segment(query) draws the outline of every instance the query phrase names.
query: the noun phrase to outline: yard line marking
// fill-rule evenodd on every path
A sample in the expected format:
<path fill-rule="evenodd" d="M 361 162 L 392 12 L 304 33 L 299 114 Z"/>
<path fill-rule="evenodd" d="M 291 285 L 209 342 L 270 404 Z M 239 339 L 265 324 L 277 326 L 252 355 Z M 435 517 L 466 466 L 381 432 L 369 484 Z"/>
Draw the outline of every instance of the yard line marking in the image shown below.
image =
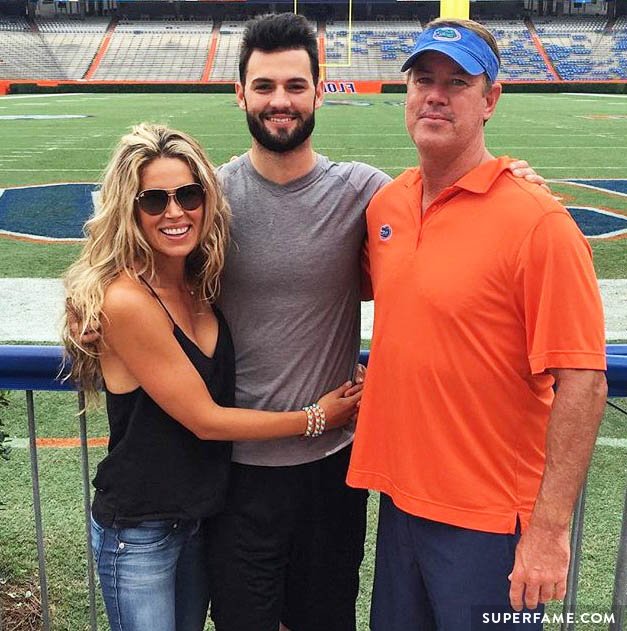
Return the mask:
<path fill-rule="evenodd" d="M 623 193 L 619 191 L 608 191 L 607 189 L 589 184 L 578 182 L 572 182 L 567 179 L 556 179 L 552 180 L 549 180 L 558 183 L 564 183 L 586 188 L 602 191 L 602 192 L 620 196 L 627 197 L 627 193 Z M 611 178 L 614 180 L 625 180 L 625 178 Z"/>
<path fill-rule="evenodd" d="M 52 172 L 56 173 L 73 172 L 87 172 L 85 171 L 101 173 L 103 169 L 74 168 L 76 169 L 2 169 L 6 172 Z"/>
<path fill-rule="evenodd" d="M 627 439 L 616 438 L 604 437 L 598 437 L 596 443 L 597 445 L 618 448 L 627 448 Z"/>
<path fill-rule="evenodd" d="M 589 96 L 589 94 L 583 93 L 563 93 L 559 95 L 553 95 L 553 98 L 567 98 L 571 96 Z M 596 94 L 593 96 L 600 98 L 627 98 L 627 95 L 611 94 Z M 524 95 L 527 96 L 532 96 L 530 95 Z"/>
<path fill-rule="evenodd" d="M 5 95 L 2 99 L 14 99 L 37 98 L 51 98 L 51 94 L 34 94 L 32 95 Z M 66 93 L 62 94 L 55 94 L 53 98 L 73 96 L 84 96 L 84 93 Z"/>

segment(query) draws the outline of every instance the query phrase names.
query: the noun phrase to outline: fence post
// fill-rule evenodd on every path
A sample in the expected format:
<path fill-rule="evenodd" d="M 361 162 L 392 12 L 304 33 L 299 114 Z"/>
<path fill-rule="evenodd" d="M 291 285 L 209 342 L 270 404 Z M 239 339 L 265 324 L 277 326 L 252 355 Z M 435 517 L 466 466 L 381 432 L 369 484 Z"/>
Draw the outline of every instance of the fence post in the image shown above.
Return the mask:
<path fill-rule="evenodd" d="M 78 396 L 81 461 L 84 516 L 86 534 L 87 550 L 88 583 L 89 599 L 90 625 L 91 631 L 97 631 L 96 605 L 95 590 L 94 565 L 92 551 L 91 526 L 91 503 L 87 436 L 87 421 L 85 409 L 86 405 L 85 396 L 83 391 L 79 391 Z"/>
<path fill-rule="evenodd" d="M 569 613 L 576 614 L 578 584 L 581 556 L 585 507 L 585 499 L 587 487 L 587 478 L 586 478 L 574 509 L 570 540 L 571 556 L 568 572 L 567 581 L 567 589 L 563 606 L 563 610 L 564 618 L 561 625 L 561 631 L 573 631 L 575 628 L 575 622 L 569 622 Z"/>
<path fill-rule="evenodd" d="M 627 607 L 627 492 L 626 490 L 621 532 L 617 557 L 612 608 L 613 620 L 609 627 L 609 631 L 622 631 Z"/>
<path fill-rule="evenodd" d="M 26 395 L 29 436 L 32 485 L 38 557 L 40 590 L 42 609 L 43 627 L 44 631 L 50 631 L 50 617 L 44 544 L 41 505 L 36 438 L 36 426 L 33 391 L 27 389 Z"/>

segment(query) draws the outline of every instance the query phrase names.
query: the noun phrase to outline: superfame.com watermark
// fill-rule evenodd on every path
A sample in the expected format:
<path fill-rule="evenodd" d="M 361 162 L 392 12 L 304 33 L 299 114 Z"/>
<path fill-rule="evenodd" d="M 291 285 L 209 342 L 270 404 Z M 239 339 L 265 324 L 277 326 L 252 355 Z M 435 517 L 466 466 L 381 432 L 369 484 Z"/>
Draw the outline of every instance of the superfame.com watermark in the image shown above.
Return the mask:
<path fill-rule="evenodd" d="M 615 614 L 610 612 L 584 612 L 580 613 L 568 612 L 553 613 L 528 611 L 518 612 L 497 612 L 485 611 L 480 613 L 478 622 L 483 625 L 493 625 L 498 627 L 499 625 L 524 624 L 532 624 L 536 625 L 541 624 L 579 624 L 583 625 L 592 624 L 597 624 L 608 625 L 615 622 Z"/>

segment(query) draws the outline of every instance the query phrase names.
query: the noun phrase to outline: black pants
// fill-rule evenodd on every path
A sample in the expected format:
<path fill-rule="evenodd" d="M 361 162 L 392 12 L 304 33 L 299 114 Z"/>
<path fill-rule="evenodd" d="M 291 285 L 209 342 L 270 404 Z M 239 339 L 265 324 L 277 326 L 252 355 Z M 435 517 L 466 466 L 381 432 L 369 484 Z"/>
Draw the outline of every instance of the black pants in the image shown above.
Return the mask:
<path fill-rule="evenodd" d="M 234 464 L 226 510 L 216 521 L 210 558 L 212 603 L 211 612 L 217 631 L 277 631 L 280 621 L 293 631 L 355 631 L 355 606 L 359 585 L 359 567 L 363 558 L 366 523 L 367 492 L 346 487 L 345 480 L 350 454 L 349 447 L 324 459 L 302 465 L 283 467 L 265 467 Z"/>

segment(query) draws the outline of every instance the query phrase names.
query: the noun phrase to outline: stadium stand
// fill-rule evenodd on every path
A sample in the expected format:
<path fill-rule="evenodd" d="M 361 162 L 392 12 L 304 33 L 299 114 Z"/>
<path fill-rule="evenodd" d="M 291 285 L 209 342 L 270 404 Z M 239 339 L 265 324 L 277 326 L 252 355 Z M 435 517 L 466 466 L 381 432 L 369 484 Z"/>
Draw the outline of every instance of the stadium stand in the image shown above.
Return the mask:
<path fill-rule="evenodd" d="M 3 18 L 0 22 L 0 30 L 3 34 L 0 38 L 0 77 L 18 79 L 82 79 L 99 47 L 100 43 L 109 23 L 109 19 L 94 19 L 87 21 L 65 20 L 38 20 L 33 28 L 26 20 Z"/>
<path fill-rule="evenodd" d="M 614 26 L 610 31 L 606 27 L 606 19 L 602 17 L 580 17 L 574 18 L 542 18 L 536 20 L 536 30 L 548 55 L 561 78 L 565 80 L 602 80 L 627 78 L 627 45 L 623 48 L 627 34 Z"/>
<path fill-rule="evenodd" d="M 403 80 L 400 68 L 405 58 L 411 53 L 417 34 L 422 31 L 422 27 L 418 21 L 400 21 L 396 22 L 353 22 L 349 41 L 349 27 L 347 22 L 338 22 L 327 25 L 325 40 L 326 78 L 332 80 Z M 350 66 L 349 63 L 349 46 L 350 48 Z"/>
<path fill-rule="evenodd" d="M 245 22 L 241 21 L 228 21 L 221 24 L 218 35 L 218 42 L 211 72 L 211 79 L 217 81 L 238 81 L 238 62 L 239 50 Z"/>
<path fill-rule="evenodd" d="M 545 81 L 555 79 L 545 61 L 534 45 L 531 35 L 525 23 L 520 20 L 482 20 L 483 24 L 492 32 L 497 40 L 501 56 L 502 63 L 499 75 L 499 80 L 527 80 L 536 81 L 541 80 Z"/>
<path fill-rule="evenodd" d="M 161 20 L 159 21 L 131 21 L 121 22 L 116 26 L 108 48 L 93 76 L 93 80 L 116 81 L 200 81 L 205 66 L 212 36 L 213 21 L 189 21 Z"/>
<path fill-rule="evenodd" d="M 134 81 L 210 81 L 232 82 L 238 79 L 237 62 L 246 15 L 232 12 L 215 30 L 212 18 L 169 18 L 132 20 L 125 18 L 117 24 L 108 17 L 57 16 L 30 21 L 21 17 L 0 17 L 0 79 Z M 496 36 L 502 55 L 501 81 L 599 80 L 627 80 L 627 15 L 608 22 L 604 16 L 571 16 L 534 18 L 535 24 L 515 18 L 481 20 Z M 325 78 L 331 80 L 360 80 L 393 81 L 404 80 L 398 68 L 412 48 L 416 35 L 423 29 L 419 21 L 390 15 L 371 21 L 352 21 L 350 36 L 348 22 L 330 21 L 319 29 L 320 38 L 324 43 Z"/>
<path fill-rule="evenodd" d="M 30 27 L 28 23 L 25 19 L 17 17 L 0 17 L 0 31 L 29 31 Z"/>

